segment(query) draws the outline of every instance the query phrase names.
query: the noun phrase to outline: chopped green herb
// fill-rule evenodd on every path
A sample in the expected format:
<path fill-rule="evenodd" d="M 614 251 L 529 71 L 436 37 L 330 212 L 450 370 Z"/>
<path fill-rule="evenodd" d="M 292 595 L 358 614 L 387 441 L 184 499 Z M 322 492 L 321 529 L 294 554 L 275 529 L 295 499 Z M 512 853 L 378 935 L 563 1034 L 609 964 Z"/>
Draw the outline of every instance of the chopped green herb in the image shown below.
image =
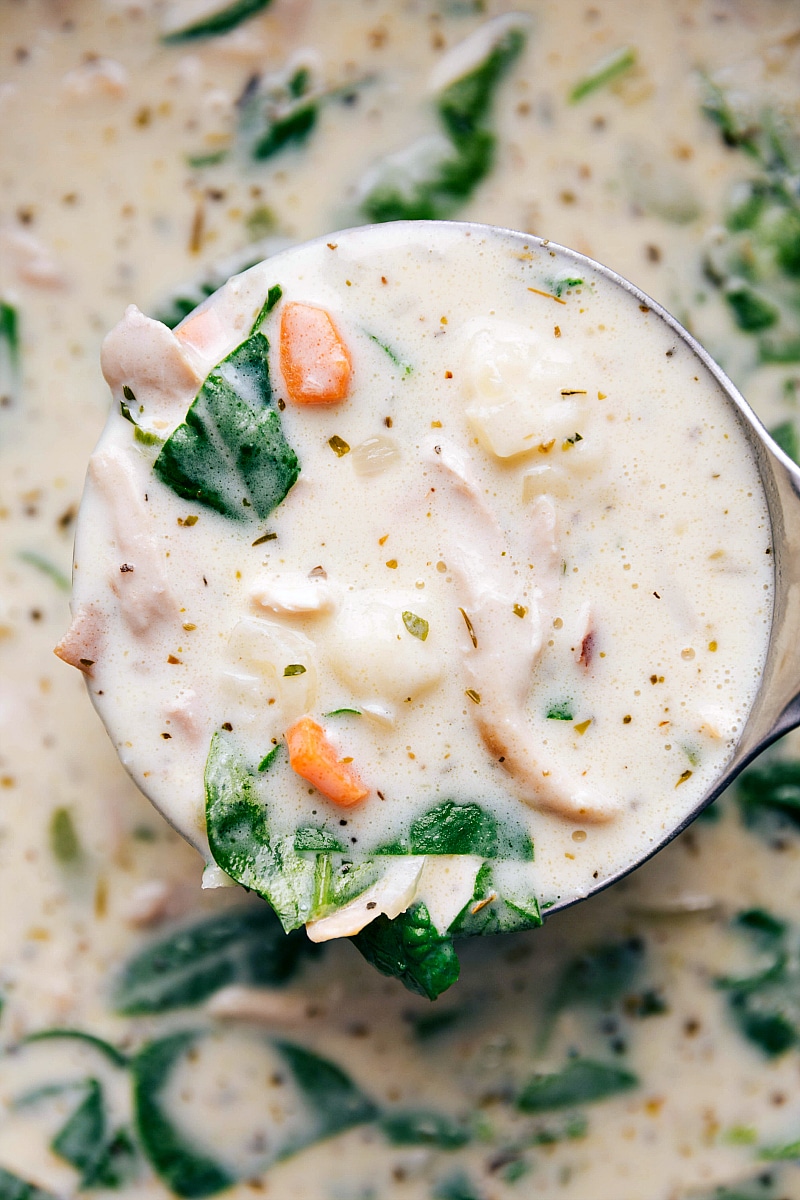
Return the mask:
<path fill-rule="evenodd" d="M 219 989 L 234 983 L 255 986 L 279 987 L 296 974 L 304 957 L 316 951 L 303 932 L 286 936 L 268 906 L 258 905 L 253 907 L 233 909 L 176 931 L 152 943 L 128 961 L 116 982 L 112 995 L 114 1011 L 127 1015 L 158 1013 L 199 1004 Z"/>
<path fill-rule="evenodd" d="M 621 47 L 600 61 L 580 80 L 572 87 L 567 98 L 570 104 L 575 104 L 581 101 L 594 92 L 610 84 L 632 69 L 636 64 L 636 51 L 629 47 Z"/>
<path fill-rule="evenodd" d="M 572 705 L 570 701 L 565 700 L 550 705 L 546 714 L 546 718 L 550 720 L 569 721 L 573 721 Z"/>
<path fill-rule="evenodd" d="M 350 445 L 340 437 L 338 435 L 334 435 L 328 439 L 328 444 L 334 452 L 340 458 L 350 452 Z"/>
<path fill-rule="evenodd" d="M 333 717 L 345 715 L 350 715 L 363 716 L 361 709 L 346 707 L 342 707 L 330 711 L 324 714 L 325 717 Z"/>
<path fill-rule="evenodd" d="M 251 544 L 254 547 L 261 545 L 273 540 L 276 540 L 278 536 L 276 532 L 267 532 L 254 540 Z"/>
<path fill-rule="evenodd" d="M 302 664 L 289 664 L 284 668 L 283 677 L 292 677 L 301 675 L 306 673 L 306 667 Z"/>
<path fill-rule="evenodd" d="M 227 157 L 230 150 L 222 148 L 212 152 L 187 155 L 186 160 L 187 165 L 194 169 L 202 169 L 221 164 Z"/>
<path fill-rule="evenodd" d="M 285 437 L 277 411 L 274 407 L 267 358 L 269 343 L 258 327 L 265 314 L 263 308 L 254 326 L 255 332 L 209 374 L 182 423 L 167 440 L 153 466 L 158 477 L 182 498 L 201 503 L 232 519 L 245 520 L 251 513 L 263 520 L 282 502 L 300 474 L 297 458 Z"/>
<path fill-rule="evenodd" d="M 525 1113 L 536 1113 L 597 1102 L 637 1087 L 639 1082 L 636 1075 L 615 1065 L 587 1059 L 574 1059 L 558 1073 L 535 1075 L 524 1088 L 517 1100 L 517 1107 Z"/>
<path fill-rule="evenodd" d="M 66 807 L 59 807 L 54 810 L 51 817 L 49 828 L 49 838 L 51 851 L 58 862 L 64 865 L 73 864 L 81 858 L 81 847 L 70 812 Z"/>
<path fill-rule="evenodd" d="M 34 567 L 48 577 L 54 583 L 56 587 L 65 592 L 71 592 L 71 582 L 68 576 L 45 556 L 35 551 L 19 551 L 18 558 L 22 561 Z"/>
<path fill-rule="evenodd" d="M 259 763 L 257 770 L 261 773 L 268 771 L 274 763 L 281 749 L 281 745 L 280 744 L 273 747 L 262 759 Z"/>
<path fill-rule="evenodd" d="M 423 902 L 417 903 L 392 921 L 381 914 L 351 940 L 368 962 L 382 974 L 399 979 L 407 989 L 433 1000 L 456 982 L 459 972 L 459 963 L 451 937 L 438 933 Z"/>
<path fill-rule="evenodd" d="M 251 328 L 250 333 L 251 337 L 258 332 L 269 314 L 271 313 L 282 297 L 282 287 L 276 284 L 269 289 L 267 296 Z"/>
<path fill-rule="evenodd" d="M 429 632 L 429 622 L 423 618 L 416 615 L 409 611 L 403 611 L 402 616 L 403 622 L 408 632 L 414 637 L 423 642 L 426 640 Z"/>
<path fill-rule="evenodd" d="M 244 223 L 249 236 L 254 241 L 260 241 L 275 232 L 278 223 L 277 218 L 272 209 L 265 205 L 259 205 L 248 214 Z"/>
<path fill-rule="evenodd" d="M 368 332 L 368 336 L 389 358 L 401 371 L 403 376 L 406 377 L 412 373 L 413 367 L 401 359 L 397 352 L 393 350 L 391 346 L 381 340 L 374 334 Z"/>
<path fill-rule="evenodd" d="M 141 444 L 147 446 L 154 446 L 163 444 L 163 439 L 153 432 L 145 430 L 137 424 L 134 431 L 134 439 Z"/>
<path fill-rule="evenodd" d="M 219 36 L 232 30 L 268 7 L 272 0 L 232 0 L 232 2 L 214 12 L 196 21 L 163 35 L 161 40 L 168 45 L 187 41 Z"/>

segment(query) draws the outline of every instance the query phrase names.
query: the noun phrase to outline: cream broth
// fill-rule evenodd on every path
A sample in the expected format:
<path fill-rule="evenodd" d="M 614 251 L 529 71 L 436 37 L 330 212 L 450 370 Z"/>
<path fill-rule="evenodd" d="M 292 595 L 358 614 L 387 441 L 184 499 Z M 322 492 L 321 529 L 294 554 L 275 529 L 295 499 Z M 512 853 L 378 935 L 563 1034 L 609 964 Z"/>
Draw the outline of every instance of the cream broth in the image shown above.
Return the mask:
<path fill-rule="evenodd" d="M 285 936 L 263 902 L 230 888 L 199 892 L 197 853 L 154 812 L 120 766 L 77 674 L 51 655 L 68 625 L 72 534 L 87 464 L 107 416 L 108 392 L 99 367 L 102 340 L 130 305 L 176 322 L 228 277 L 280 248 L 398 212 L 401 200 L 443 215 L 532 231 L 604 261 L 675 312 L 729 371 L 767 425 L 791 443 L 799 386 L 792 230 L 799 103 L 798 12 L 792 3 L 518 4 L 426 3 L 278 0 L 218 37 L 161 43 L 201 13 L 195 5 L 22 0 L 4 5 L 0 22 L 2 142 L 0 178 L 0 657 L 0 1196 L 162 1198 L 183 1194 L 273 1195 L 290 1200 L 508 1200 L 517 1195 L 569 1200 L 795 1200 L 800 1197 L 796 990 L 800 847 L 790 812 L 799 781 L 794 738 L 657 858 L 622 884 L 529 932 L 458 942 L 462 977 L 435 1005 L 378 974 L 344 940 L 309 953 L 303 930 Z M 494 72 L 464 127 L 449 84 L 500 46 Z M 573 880 L 614 825 L 575 825 L 586 841 L 565 840 Z M 513 800 L 537 836 L 536 871 L 553 818 Z M 216 518 L 204 511 L 195 527 L 174 527 L 174 540 L 210 529 Z M 351 472 L 355 444 L 335 423 L 351 454 L 322 461 Z M 645 684 L 634 719 L 655 703 L 662 685 Z M 23 1039 L 55 1029 L 104 1040 Z M 276 553 L 248 546 L 247 572 Z M 547 737 L 575 738 L 570 723 L 549 722 Z M 196 510 L 175 500 L 175 518 Z"/>
<path fill-rule="evenodd" d="M 729 757 L 758 684 L 771 617 L 769 526 L 761 485 L 736 418 L 709 372 L 634 297 L 551 250 L 473 229 L 400 225 L 344 234 L 284 253 L 236 278 L 171 334 L 133 309 L 103 344 L 103 366 L 116 403 L 91 465 L 75 543 L 74 624 L 60 652 L 87 674 L 90 693 L 133 777 L 181 833 L 205 847 L 208 750 L 217 729 L 230 752 L 255 766 L 273 746 L 275 761 L 252 775 L 274 840 L 313 826 L 357 863 L 379 847 L 402 843 L 419 820 L 435 821 L 442 804 L 481 804 L 501 826 L 524 829 L 535 846 L 535 862 L 506 862 L 491 891 L 522 903 L 572 900 L 635 860 L 699 803 Z M 185 440 L 186 396 L 220 360 L 237 363 L 251 343 L 264 356 L 270 343 L 271 386 L 285 440 L 299 461 L 277 506 L 231 466 L 221 400 L 203 399 L 203 421 L 217 442 L 208 468 Z M 413 863 L 383 859 L 381 875 L 348 887 L 346 913 L 332 895 L 305 914 L 314 939 L 358 932 L 371 918 L 424 901 L 441 933 L 472 899 L 480 855 L 454 880 L 416 854 Z M 331 401 L 292 399 L 283 358 L 298 304 L 330 315 L 348 356 L 346 393 Z M 339 801 L 292 768 L 292 731 L 309 718 L 353 765 L 365 794 Z M 271 288 L 283 292 L 250 342 L 244 340 Z M 222 374 L 246 397 L 241 366 Z M 275 461 L 270 450 L 259 461 L 265 476 Z"/>

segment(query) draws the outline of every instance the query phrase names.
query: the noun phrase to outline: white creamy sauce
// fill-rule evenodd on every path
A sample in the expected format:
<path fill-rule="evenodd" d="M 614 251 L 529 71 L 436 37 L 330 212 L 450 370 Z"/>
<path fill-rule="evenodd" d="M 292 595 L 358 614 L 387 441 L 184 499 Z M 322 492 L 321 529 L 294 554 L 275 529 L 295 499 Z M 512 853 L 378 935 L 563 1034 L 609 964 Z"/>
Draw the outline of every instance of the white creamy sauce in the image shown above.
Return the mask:
<path fill-rule="evenodd" d="M 527 230 L 590 255 L 634 281 L 674 312 L 736 380 L 768 428 L 793 423 L 800 394 L 791 210 L 796 198 L 800 48 L 796 5 L 771 1 L 585 4 L 277 0 L 226 34 L 167 44 L 159 37 L 221 6 L 143 0 L 14 0 L 0 15 L 0 1197 L 272 1195 L 282 1200 L 798 1200 L 800 845 L 795 824 L 763 806 L 792 803 L 798 776 L 758 775 L 629 879 L 536 930 L 457 941 L 461 979 L 434 1004 L 382 976 L 342 939 L 311 954 L 155 813 L 120 765 L 82 679 L 52 656 L 69 625 L 75 519 L 87 468 L 109 410 L 101 368 L 101 344 L 132 304 L 149 318 L 129 320 L 102 358 L 116 401 L 135 370 L 145 429 L 163 438 L 181 422 L 207 373 L 246 336 L 268 288 L 330 310 L 353 358 L 352 394 L 340 406 L 279 414 L 302 471 L 290 493 L 267 519 L 233 529 L 224 517 L 148 486 L 157 446 L 134 441 L 116 404 L 88 475 L 93 527 L 81 526 L 75 606 L 86 608 L 66 648 L 96 661 L 100 702 L 126 764 L 160 809 L 205 853 L 202 773 L 212 733 L 226 721 L 245 759 L 264 757 L 284 718 L 268 726 L 275 647 L 315 656 L 316 675 L 274 676 L 275 708 L 316 714 L 346 758 L 352 756 L 371 794 L 343 816 L 322 797 L 314 819 L 365 841 L 378 821 L 378 776 L 385 760 L 395 782 L 384 809 L 398 825 L 468 780 L 462 796 L 517 822 L 535 838 L 535 861 L 495 861 L 472 921 L 499 904 L 491 896 L 580 894 L 692 809 L 729 754 L 757 683 L 772 596 L 763 501 L 741 434 L 708 380 L 649 318 L 590 282 L 561 293 L 540 260 L 517 264 L 488 303 L 479 270 L 404 284 L 409 251 L 386 234 L 374 249 L 289 251 L 221 290 L 191 345 L 150 319 L 183 297 L 176 321 L 242 269 L 296 243 L 399 212 L 397 195 L 446 216 Z M 616 814 L 605 823 L 530 807 L 485 743 L 465 691 L 486 675 L 483 650 L 510 660 L 503 701 L 513 697 L 538 753 L 545 752 Z M 395 912 L 424 892 L 435 934 L 455 921 L 454 899 L 478 887 L 484 856 L 407 854 L 324 920 L 343 935 L 372 911 Z M 475 650 L 458 608 L 479 607 L 473 568 L 498 542 L 509 560 L 547 565 L 514 601 L 529 610 Z M 418 696 L 407 715 L 399 669 L 377 654 L 360 674 L 366 617 L 409 652 L 402 661 Z M 497 76 L 465 126 L 460 80 L 498 52 Z M 279 306 L 267 318 L 273 385 L 280 396 Z M 555 448 L 517 454 L 520 425 L 540 439 L 549 427 Z M 396 620 L 399 607 L 429 623 L 424 644 Z M 106 1046 L 71 1038 L 24 1042 L 35 1033 L 78 1030 Z M 545 717 L 545 705 L 573 699 L 572 722 Z M 597 654 L 588 669 L 574 658 L 595 630 Z M 314 501 L 337 490 L 323 534 Z M 495 571 L 490 584 L 502 597 L 519 577 Z M 318 802 L 301 786 L 284 811 Z M 445 776 L 444 739 L 462 747 Z M 173 1134 L 171 1157 L 159 1156 L 159 1131 Z M 799 743 L 785 741 L 779 759 L 791 765 Z M 333 434 L 351 446 L 340 459 L 328 445 Z"/>

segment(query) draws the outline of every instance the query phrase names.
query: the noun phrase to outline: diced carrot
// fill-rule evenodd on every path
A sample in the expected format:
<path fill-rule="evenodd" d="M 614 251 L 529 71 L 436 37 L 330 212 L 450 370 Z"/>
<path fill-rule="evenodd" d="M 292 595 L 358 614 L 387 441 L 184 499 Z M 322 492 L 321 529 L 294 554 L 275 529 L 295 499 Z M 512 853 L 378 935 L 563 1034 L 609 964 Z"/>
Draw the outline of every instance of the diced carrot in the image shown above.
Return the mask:
<path fill-rule="evenodd" d="M 321 405 L 339 403 L 348 395 L 352 371 L 350 355 L 329 313 L 324 309 L 292 301 L 284 306 L 281 318 L 280 341 L 280 363 L 289 398 L 296 404 Z"/>
<path fill-rule="evenodd" d="M 323 728 L 309 716 L 303 716 L 287 729 L 285 735 L 292 769 L 335 803 L 343 807 L 349 807 L 361 802 L 369 793 L 369 789 L 364 786 L 355 769 L 349 764 L 338 760 L 337 751 L 327 737 Z"/>

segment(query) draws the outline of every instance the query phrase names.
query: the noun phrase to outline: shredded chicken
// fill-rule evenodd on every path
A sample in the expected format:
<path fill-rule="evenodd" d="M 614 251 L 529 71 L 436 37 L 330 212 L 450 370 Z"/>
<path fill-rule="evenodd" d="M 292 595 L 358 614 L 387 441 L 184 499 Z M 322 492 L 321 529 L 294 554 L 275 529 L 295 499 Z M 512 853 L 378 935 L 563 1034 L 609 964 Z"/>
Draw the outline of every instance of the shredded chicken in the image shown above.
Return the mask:
<path fill-rule="evenodd" d="M 311 942 L 321 942 L 341 937 L 353 936 L 382 913 L 393 919 L 408 909 L 416 895 L 426 860 L 424 856 L 409 855 L 387 860 L 387 868 L 378 881 L 353 900 L 330 914 L 307 923 L 306 932 Z"/>
<path fill-rule="evenodd" d="M 54 653 L 65 662 L 77 668 L 90 677 L 93 673 L 93 669 L 101 654 L 106 630 L 103 614 L 97 606 L 89 604 L 78 608 L 67 632 L 54 649 Z"/>
<path fill-rule="evenodd" d="M 125 401 L 137 423 L 161 432 L 182 421 L 206 373 L 201 362 L 165 325 L 144 315 L 133 305 L 129 305 L 123 318 L 106 337 L 101 347 L 101 365 L 103 373 L 117 401 Z"/>
<path fill-rule="evenodd" d="M 89 478 L 102 494 L 104 504 L 110 516 L 116 556 L 110 575 L 110 586 L 120 602 L 121 614 L 135 636 L 144 636 L 153 625 L 178 618 L 178 606 L 168 587 L 164 559 L 152 536 L 146 532 L 147 516 L 133 470 L 126 457 L 119 449 L 109 448 L 93 454 L 89 466 Z"/>
<path fill-rule="evenodd" d="M 551 502 L 542 496 L 534 511 L 533 532 L 537 590 L 526 598 L 522 620 L 518 614 L 520 586 L 512 557 L 499 524 L 470 477 L 468 462 L 455 447 L 439 443 L 430 445 L 427 456 L 438 465 L 447 484 L 449 501 L 457 510 L 449 512 L 446 562 L 456 579 L 471 626 L 463 645 L 465 678 L 472 703 L 469 709 L 487 748 L 514 781 L 520 798 L 533 807 L 586 821 L 606 821 L 617 815 L 618 802 L 574 781 L 532 744 L 533 738 L 524 710 L 534 667 L 542 649 L 542 608 L 556 592 L 560 559 L 555 534 L 555 512 Z"/>

